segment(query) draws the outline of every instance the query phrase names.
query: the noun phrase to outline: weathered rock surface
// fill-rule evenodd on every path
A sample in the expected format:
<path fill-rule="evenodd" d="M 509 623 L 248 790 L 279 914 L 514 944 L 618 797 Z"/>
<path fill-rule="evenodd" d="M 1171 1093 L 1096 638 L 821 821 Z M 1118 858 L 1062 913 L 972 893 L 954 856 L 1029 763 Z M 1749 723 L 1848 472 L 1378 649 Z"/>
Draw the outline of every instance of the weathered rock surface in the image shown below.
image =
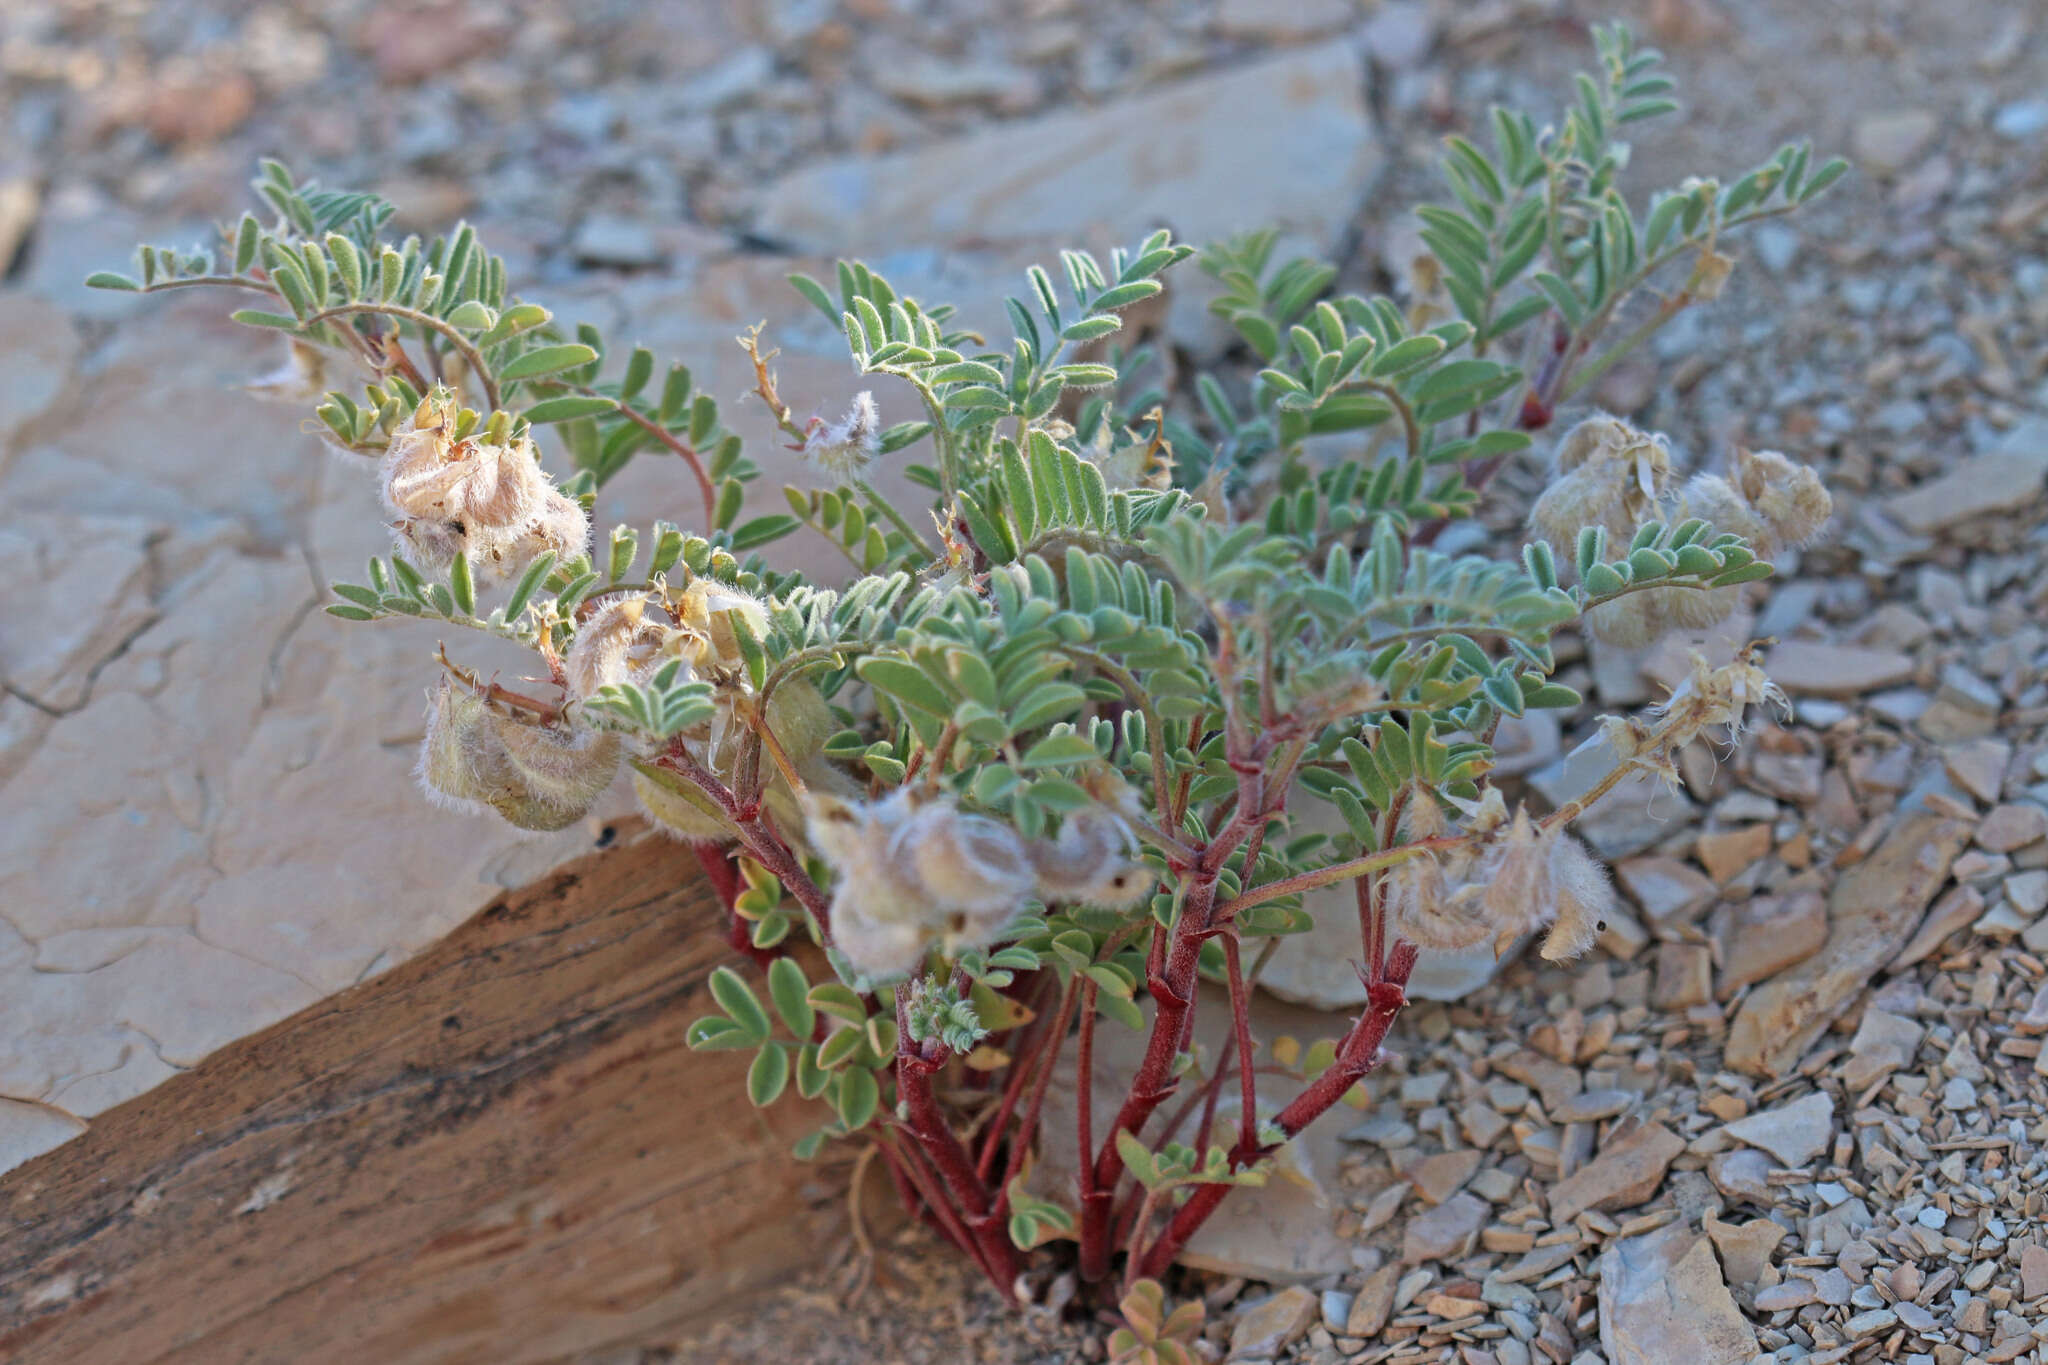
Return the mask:
<path fill-rule="evenodd" d="M 1598 1298 L 1600 1342 L 1610 1365 L 1745 1365 L 1757 1352 L 1757 1338 L 1729 1292 L 1710 1242 L 1680 1223 L 1641 1236 L 1612 1241 L 1600 1257 Z"/>
<path fill-rule="evenodd" d="M 1816 955 L 1753 991 L 1744 1001 L 1731 1026 L 1725 1061 L 1732 1069 L 1767 1076 L 1781 1075 L 1906 943 L 1971 832 L 1967 823 L 1926 813 L 1914 813 L 1900 821 L 1869 856 L 1842 875 L 1829 897 L 1829 938 Z"/>
<path fill-rule="evenodd" d="M 757 225 L 763 235 L 811 252 L 871 252 L 962 241 L 1032 240 L 1094 227 L 1120 243 L 1166 224 L 1183 240 L 1203 243 L 1249 227 L 1279 225 L 1327 244 L 1347 219 L 1382 160 L 1365 100 L 1363 63 L 1354 45 L 1336 41 L 1264 59 L 1237 70 L 1187 80 L 1098 110 L 1063 113 L 889 156 L 831 161 L 800 170 L 769 189 Z"/>

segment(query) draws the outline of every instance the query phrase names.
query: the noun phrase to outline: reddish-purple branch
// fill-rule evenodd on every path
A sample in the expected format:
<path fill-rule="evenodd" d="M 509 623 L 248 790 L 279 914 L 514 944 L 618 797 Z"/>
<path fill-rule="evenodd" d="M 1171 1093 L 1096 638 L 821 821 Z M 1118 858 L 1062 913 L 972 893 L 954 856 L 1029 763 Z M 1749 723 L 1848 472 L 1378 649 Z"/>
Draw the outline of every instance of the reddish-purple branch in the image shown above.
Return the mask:
<path fill-rule="evenodd" d="M 1290 1139 L 1330 1108 L 1377 1065 L 1385 1037 L 1406 1000 L 1405 986 L 1416 962 L 1417 949 L 1402 940 L 1391 948 L 1382 978 L 1368 982 L 1368 1005 L 1342 1044 L 1332 1065 L 1279 1112 L 1274 1124 Z M 1160 1276 L 1234 1186 L 1227 1184 L 1209 1184 L 1198 1187 L 1139 1261 L 1138 1276 Z M 1272 1150 L 1256 1142 L 1233 1153 L 1233 1169 L 1242 1169 Z"/>

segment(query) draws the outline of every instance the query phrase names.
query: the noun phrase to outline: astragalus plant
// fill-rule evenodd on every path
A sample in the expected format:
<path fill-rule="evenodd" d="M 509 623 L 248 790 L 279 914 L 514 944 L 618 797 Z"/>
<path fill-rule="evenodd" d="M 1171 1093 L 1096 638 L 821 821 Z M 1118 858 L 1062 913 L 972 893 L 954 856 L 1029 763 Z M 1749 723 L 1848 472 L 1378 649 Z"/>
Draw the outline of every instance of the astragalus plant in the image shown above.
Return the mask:
<path fill-rule="evenodd" d="M 542 830 L 575 822 L 623 772 L 653 822 L 696 846 L 728 904 L 738 961 L 710 979 L 719 1010 L 692 1030 L 696 1047 L 750 1050 L 754 1102 L 823 1101 L 802 1157 L 830 1139 L 872 1144 L 908 1206 L 1008 1290 L 1038 1245 L 1072 1237 L 1083 1277 L 1157 1275 L 1234 1186 L 1261 1183 L 1286 1143 L 1372 1072 L 1419 952 L 1489 943 L 1569 958 L 1594 942 L 1611 892 L 1569 823 L 1630 772 L 1673 774 L 1676 749 L 1776 695 L 1749 655 L 1708 662 L 1653 712 L 1604 722 L 1616 765 L 1586 798 L 1545 814 L 1508 804 L 1488 776 L 1502 719 L 1581 702 L 1553 680 L 1552 636 L 1577 626 L 1628 643 L 1724 617 L 1770 551 L 1816 531 L 1828 498 L 1811 472 L 1775 453 L 1727 452 L 1725 474 L 1681 474 L 1664 439 L 1594 413 L 1559 441 L 1530 542 L 1496 557 L 1431 548 L 1597 375 L 1729 276 L 1731 231 L 1807 202 L 1842 171 L 1793 146 L 1729 183 L 1691 177 L 1635 206 L 1619 190 L 1623 126 L 1674 109 L 1654 55 L 1603 29 L 1596 68 L 1553 124 L 1496 109 L 1489 147 L 1446 140 L 1447 202 L 1424 207 L 1420 303 L 1333 292 L 1334 267 L 1274 258 L 1270 233 L 1194 250 L 1161 231 L 1105 261 L 1071 250 L 1008 303 L 1003 333 L 984 334 L 856 263 L 792 284 L 844 331 L 853 367 L 875 380 L 848 411 L 799 420 L 753 333 L 754 391 L 807 468 L 783 512 L 746 516 L 744 491 L 762 472 L 686 368 L 558 330 L 469 229 L 390 242 L 380 199 L 304 186 L 270 163 L 255 184 L 271 215 L 225 229 L 218 253 L 143 248 L 138 277 L 95 276 L 100 286 L 149 292 L 214 285 L 253 296 L 238 320 L 284 334 L 324 435 L 380 482 L 394 545 L 325 609 L 350 623 L 420 618 L 529 649 L 532 678 L 504 685 L 444 651 L 435 658 L 418 773 L 431 798 Z M 1308 928 L 1303 894 L 1344 883 L 1354 892 L 1365 1007 L 1339 1037 L 1258 1058 L 1246 997 L 1276 938 Z M 1148 347 L 1119 348 L 1124 315 L 1192 257 L 1242 344 L 1217 372 L 1176 376 Z M 668 459 L 700 505 L 690 525 L 587 526 L 593 492 L 640 455 Z M 1094 1057 L 1102 1028 L 1141 1030 L 1144 1053 L 1097 1117 Z M 772 548 L 789 536 L 822 536 L 849 561 L 837 583 L 778 570 Z M 1212 1054 L 1192 1042 L 1201 981 L 1228 996 L 1232 1041 Z M 1077 1131 L 1041 1131 L 1056 1072 L 1079 1089 Z M 1072 1189 L 1026 1191 L 1035 1152 L 1071 1153 Z M 896 461 L 922 493 L 899 505 L 868 478 Z"/>

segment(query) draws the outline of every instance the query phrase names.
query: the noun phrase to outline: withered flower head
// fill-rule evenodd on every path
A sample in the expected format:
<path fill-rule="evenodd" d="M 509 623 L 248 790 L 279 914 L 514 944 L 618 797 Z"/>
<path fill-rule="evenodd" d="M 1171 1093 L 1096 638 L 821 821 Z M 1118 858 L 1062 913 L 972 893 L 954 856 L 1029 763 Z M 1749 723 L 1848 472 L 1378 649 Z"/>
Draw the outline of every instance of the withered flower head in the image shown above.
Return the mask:
<path fill-rule="evenodd" d="M 822 471 L 840 481 L 859 477 L 880 453 L 881 433 L 879 413 L 871 393 L 864 391 L 856 395 L 849 410 L 838 423 L 828 423 L 818 416 L 811 419 L 802 450 L 804 457 Z"/>

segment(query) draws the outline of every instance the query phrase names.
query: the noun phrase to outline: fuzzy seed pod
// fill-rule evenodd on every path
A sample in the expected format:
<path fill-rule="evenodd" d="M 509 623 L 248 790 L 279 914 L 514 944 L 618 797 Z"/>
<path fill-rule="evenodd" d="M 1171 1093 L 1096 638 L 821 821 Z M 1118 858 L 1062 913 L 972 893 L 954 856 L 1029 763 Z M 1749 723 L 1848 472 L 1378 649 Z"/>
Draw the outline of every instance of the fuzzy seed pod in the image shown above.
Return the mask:
<path fill-rule="evenodd" d="M 505 720 L 492 711 L 481 697 L 444 679 L 431 696 L 427 727 L 415 772 L 430 799 L 447 808 L 474 814 L 486 806 L 518 828 L 534 831 L 555 831 L 569 826 L 588 809 L 588 801 L 580 807 L 564 804 L 532 787 L 509 755 L 499 731 Z"/>
<path fill-rule="evenodd" d="M 817 758 L 837 726 L 830 708 L 815 686 L 803 678 L 789 678 L 778 683 L 770 695 L 766 711 L 767 728 L 792 761 L 800 767 Z"/>
<path fill-rule="evenodd" d="M 1764 521 L 1745 497 L 1728 481 L 1716 475 L 1702 473 L 1694 475 L 1679 491 L 1675 521 L 1697 518 L 1707 522 L 1715 534 L 1728 533 L 1739 535 L 1763 556 L 1769 554 L 1770 536 Z"/>
<path fill-rule="evenodd" d="M 1067 818 L 1056 839 L 1032 844 L 1030 854 L 1036 877 L 1036 894 L 1042 901 L 1093 905 L 1111 909 L 1124 909 L 1136 904 L 1150 894 L 1156 881 L 1150 869 L 1134 855 L 1134 837 L 1123 819 L 1105 809 L 1083 810 Z"/>
<path fill-rule="evenodd" d="M 900 978 L 918 971 L 929 949 L 928 937 L 918 924 L 877 914 L 872 892 L 843 882 L 831 906 L 833 944 L 856 970 L 867 977 L 878 979 Z"/>
<path fill-rule="evenodd" d="M 1569 960 L 1587 952 L 1605 930 L 1607 918 L 1615 911 L 1614 895 L 1605 872 L 1576 839 L 1559 833 L 1549 844 L 1546 877 L 1549 894 L 1556 907 L 1556 918 L 1540 949 L 1544 959 L 1554 962 Z"/>
<path fill-rule="evenodd" d="M 510 762 L 536 799 L 550 802 L 581 816 L 611 784 L 618 770 L 622 746 L 618 734 L 571 730 L 560 726 L 529 725 L 508 717 L 494 717 L 496 732 Z"/>
<path fill-rule="evenodd" d="M 1022 839 L 1010 828 L 986 817 L 963 814 L 950 801 L 936 801 L 919 809 L 891 838 L 890 859 L 900 868 L 907 868 L 932 904 L 980 920 L 999 915 L 1004 921 L 1013 916 L 1034 888 L 1035 875 Z"/>
<path fill-rule="evenodd" d="M 1469 947 L 1487 938 L 1491 931 L 1482 918 L 1472 876 L 1474 861 L 1465 854 L 1439 855 L 1426 852 L 1394 865 L 1387 873 L 1382 888 L 1384 912 L 1398 933 L 1421 948 L 1448 951 Z M 1419 794 L 1409 804 L 1402 821 L 1403 843 L 1441 836 L 1449 829 L 1444 813 L 1433 795 Z"/>
<path fill-rule="evenodd" d="M 430 692 L 426 727 L 415 773 L 429 800 L 443 808 L 478 815 L 517 789 L 518 779 L 495 733 L 487 703 L 473 692 L 444 679 Z"/>
<path fill-rule="evenodd" d="M 1653 643 L 1662 633 L 1662 622 L 1653 600 L 1659 590 L 1631 593 L 1587 610 L 1584 619 L 1585 627 L 1600 641 L 1623 648 L 1640 648 Z"/>
<path fill-rule="evenodd" d="M 1825 524 L 1832 511 L 1832 499 L 1816 472 L 1774 451 L 1753 452 L 1737 448 L 1735 484 L 1769 528 L 1773 541 L 1780 547 L 1800 546 L 1811 540 Z"/>
<path fill-rule="evenodd" d="M 721 816 L 635 768 L 631 773 L 632 786 L 636 797 L 645 812 L 663 832 L 692 844 L 725 844 L 737 837 L 733 826 Z"/>
<path fill-rule="evenodd" d="M 1480 870 L 1481 908 L 1495 933 L 1516 936 L 1548 920 L 1552 909 L 1547 877 L 1548 841 L 1536 828 L 1524 809 L 1518 807 L 1511 823 L 1483 857 Z"/>

